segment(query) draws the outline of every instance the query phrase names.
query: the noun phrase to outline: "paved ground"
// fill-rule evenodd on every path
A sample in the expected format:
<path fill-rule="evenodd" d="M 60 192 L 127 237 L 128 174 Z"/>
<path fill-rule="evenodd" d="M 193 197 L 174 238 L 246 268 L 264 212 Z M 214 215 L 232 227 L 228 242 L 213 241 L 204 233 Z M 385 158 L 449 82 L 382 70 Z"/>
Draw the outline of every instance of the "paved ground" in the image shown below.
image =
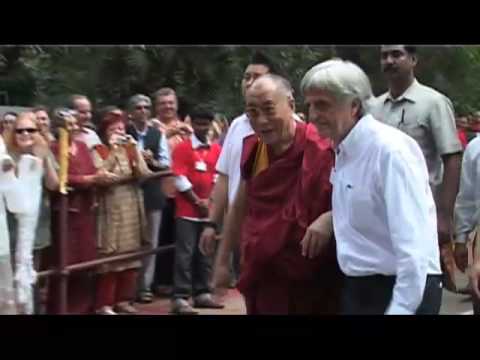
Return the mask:
<path fill-rule="evenodd" d="M 469 296 L 457 294 L 444 290 L 441 312 L 441 315 L 469 315 L 473 314 L 471 302 Z M 201 315 L 242 315 L 246 314 L 243 298 L 237 290 L 230 290 L 225 299 L 225 308 L 220 310 L 201 309 L 197 309 Z M 169 315 L 170 307 L 170 300 L 167 298 L 156 298 L 152 304 L 137 305 L 141 315 Z M 457 274 L 457 283 L 460 288 L 467 284 L 467 277 L 463 274 L 459 272 Z"/>
<path fill-rule="evenodd" d="M 473 315 L 472 305 L 470 297 L 466 295 L 456 294 L 448 291 L 444 291 L 443 294 L 441 313 L 443 315 Z M 456 276 L 457 286 L 461 288 L 467 285 L 467 275 L 457 272 Z"/>
<path fill-rule="evenodd" d="M 228 293 L 225 298 L 225 308 L 220 310 L 210 309 L 196 309 L 200 315 L 242 315 L 246 314 L 243 298 L 237 290 L 231 289 Z M 167 298 L 156 298 L 154 302 L 150 304 L 139 304 L 136 306 L 140 311 L 140 315 L 169 315 L 170 309 L 170 300 Z"/>

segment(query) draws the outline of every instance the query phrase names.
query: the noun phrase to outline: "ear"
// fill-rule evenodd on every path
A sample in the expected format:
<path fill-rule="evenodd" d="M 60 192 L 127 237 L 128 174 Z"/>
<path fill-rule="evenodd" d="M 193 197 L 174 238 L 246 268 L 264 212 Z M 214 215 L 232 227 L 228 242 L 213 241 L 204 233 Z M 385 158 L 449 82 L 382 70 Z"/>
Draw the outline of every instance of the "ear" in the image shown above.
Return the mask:
<path fill-rule="evenodd" d="M 352 102 L 351 109 L 351 113 L 352 117 L 356 118 L 360 118 L 361 117 L 360 113 L 361 114 L 362 105 L 360 100 L 358 99 L 354 99 Z"/>
<path fill-rule="evenodd" d="M 295 102 L 293 98 L 294 97 L 289 97 L 288 102 L 290 108 L 294 111 L 295 111 L 295 106 L 296 108 Z"/>
<path fill-rule="evenodd" d="M 416 55 L 411 55 L 413 65 L 416 66 L 418 61 L 418 59 Z"/>

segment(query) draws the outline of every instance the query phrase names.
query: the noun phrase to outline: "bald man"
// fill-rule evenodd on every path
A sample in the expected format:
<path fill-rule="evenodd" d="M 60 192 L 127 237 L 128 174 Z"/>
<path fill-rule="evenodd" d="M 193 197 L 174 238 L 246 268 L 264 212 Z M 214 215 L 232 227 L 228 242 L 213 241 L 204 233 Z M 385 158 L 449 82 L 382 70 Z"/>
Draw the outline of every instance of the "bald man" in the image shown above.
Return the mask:
<path fill-rule="evenodd" d="M 242 257 L 242 267 L 238 287 L 245 298 L 248 314 L 299 314 L 332 313 L 336 312 L 338 278 L 339 274 L 335 258 L 334 241 L 322 247 L 312 243 L 302 254 L 302 240 L 310 225 L 321 215 L 329 211 L 331 206 L 331 189 L 329 177 L 333 162 L 333 154 L 329 141 L 321 138 L 313 126 L 295 121 L 293 91 L 287 80 L 276 75 L 268 74 L 259 78 L 246 92 L 246 112 L 255 133 L 244 140 L 241 163 L 241 182 L 236 198 L 227 217 L 224 238 L 220 245 L 215 264 L 213 279 L 214 286 L 223 287 L 227 285 L 229 256 L 235 245 L 240 242 Z"/>

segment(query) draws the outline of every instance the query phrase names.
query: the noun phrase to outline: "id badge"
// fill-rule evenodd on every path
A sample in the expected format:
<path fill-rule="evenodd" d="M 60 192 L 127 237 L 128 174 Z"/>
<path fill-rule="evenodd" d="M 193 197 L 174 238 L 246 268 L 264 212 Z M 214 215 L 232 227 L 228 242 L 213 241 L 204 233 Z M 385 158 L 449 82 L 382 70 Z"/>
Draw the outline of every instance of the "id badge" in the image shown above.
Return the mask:
<path fill-rule="evenodd" d="M 197 161 L 195 164 L 195 170 L 202 172 L 206 172 L 207 170 L 207 166 L 205 162 L 203 161 Z"/>

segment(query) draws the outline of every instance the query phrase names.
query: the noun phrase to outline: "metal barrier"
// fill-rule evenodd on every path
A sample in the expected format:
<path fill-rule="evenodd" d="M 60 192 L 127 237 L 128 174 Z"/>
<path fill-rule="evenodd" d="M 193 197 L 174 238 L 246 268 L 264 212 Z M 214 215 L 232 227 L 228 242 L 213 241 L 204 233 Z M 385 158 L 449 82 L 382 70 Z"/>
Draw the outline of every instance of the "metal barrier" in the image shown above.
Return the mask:
<path fill-rule="evenodd" d="M 56 296 L 58 301 L 59 314 L 67 314 L 67 304 L 68 276 L 73 272 L 83 271 L 92 268 L 108 263 L 126 260 L 142 258 L 148 256 L 169 251 L 174 249 L 174 245 L 161 246 L 154 249 L 143 249 L 135 252 L 125 253 L 117 255 L 106 256 L 98 259 L 79 263 L 71 265 L 67 265 L 68 242 L 67 243 L 68 215 L 68 194 L 64 194 L 60 193 L 60 207 L 59 220 L 60 234 L 58 243 L 50 245 L 54 247 L 58 244 L 58 250 L 53 252 L 58 254 L 58 265 L 56 269 L 51 269 L 37 273 L 39 278 L 54 276 L 54 280 L 59 282 L 58 290 L 57 294 L 48 294 L 48 296 Z M 153 174 L 148 178 L 159 178 L 173 175 L 171 171 L 161 171 Z"/>

